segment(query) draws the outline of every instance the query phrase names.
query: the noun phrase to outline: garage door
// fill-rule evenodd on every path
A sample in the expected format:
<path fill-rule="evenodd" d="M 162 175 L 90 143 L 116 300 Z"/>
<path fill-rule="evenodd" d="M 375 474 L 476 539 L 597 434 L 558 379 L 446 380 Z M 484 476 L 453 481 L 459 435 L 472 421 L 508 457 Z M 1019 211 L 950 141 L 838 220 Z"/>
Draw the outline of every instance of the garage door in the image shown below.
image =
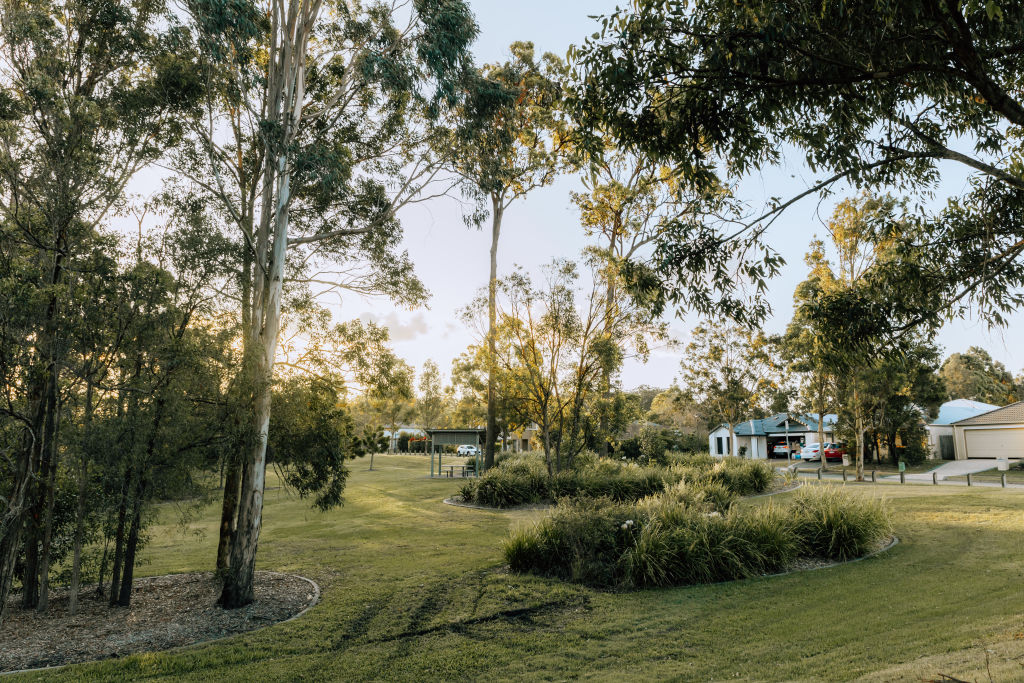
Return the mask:
<path fill-rule="evenodd" d="M 964 430 L 967 454 L 967 458 L 1024 458 L 1024 427 L 1019 428 L 985 429 Z"/>

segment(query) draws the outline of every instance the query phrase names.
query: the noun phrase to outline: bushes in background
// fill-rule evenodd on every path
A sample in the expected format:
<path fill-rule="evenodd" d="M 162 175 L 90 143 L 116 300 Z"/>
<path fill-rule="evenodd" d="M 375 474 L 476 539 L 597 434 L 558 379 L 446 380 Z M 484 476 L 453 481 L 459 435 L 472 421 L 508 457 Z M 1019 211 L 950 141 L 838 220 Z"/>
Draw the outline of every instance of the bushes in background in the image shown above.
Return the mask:
<path fill-rule="evenodd" d="M 775 472 L 768 464 L 756 461 L 744 461 L 736 458 L 714 459 L 706 455 L 677 456 L 671 465 L 643 467 L 634 464 L 598 457 L 586 452 L 577 458 L 573 469 L 563 471 L 549 478 L 542 458 L 531 454 L 501 457 L 498 465 L 476 480 L 465 483 L 460 492 L 464 501 L 495 507 L 506 507 L 571 498 L 604 498 L 620 502 L 633 502 L 658 493 L 680 482 L 711 491 L 723 498 L 732 495 L 744 496 L 767 491 L 775 479 Z"/>
<path fill-rule="evenodd" d="M 606 498 L 562 502 L 549 517 L 532 527 L 513 532 L 504 544 L 504 555 L 513 571 L 531 572 L 596 586 L 625 588 L 685 585 L 733 580 L 783 571 L 799 559 L 845 560 L 864 555 L 892 536 L 889 511 L 880 500 L 855 498 L 833 487 L 807 487 L 796 494 L 789 505 L 732 506 L 735 495 L 718 482 L 707 482 L 702 486 L 681 482 L 664 493 L 629 505 Z"/>

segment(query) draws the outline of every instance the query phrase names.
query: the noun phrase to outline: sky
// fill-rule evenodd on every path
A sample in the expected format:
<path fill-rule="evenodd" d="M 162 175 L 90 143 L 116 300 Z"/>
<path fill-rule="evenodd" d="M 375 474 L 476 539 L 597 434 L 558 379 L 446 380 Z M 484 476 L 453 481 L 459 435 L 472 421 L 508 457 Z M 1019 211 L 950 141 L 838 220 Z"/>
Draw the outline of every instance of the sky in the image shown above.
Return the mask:
<path fill-rule="evenodd" d="M 395 350 L 417 367 L 431 358 L 444 370 L 450 368 L 451 360 L 477 340 L 474 333 L 459 321 L 457 313 L 488 280 L 489 231 L 467 230 L 456 202 L 443 200 L 404 213 L 405 245 L 417 265 L 417 272 L 432 294 L 428 310 L 402 311 L 384 301 L 349 298 L 336 313 L 343 318 L 362 317 L 384 322 L 391 330 Z M 579 43 L 596 28 L 589 15 L 611 12 L 616 6 L 613 0 L 476 0 L 471 3 L 481 30 L 474 51 L 480 64 L 506 60 L 510 43 L 519 40 L 533 41 L 538 52 L 549 51 L 563 56 L 570 44 Z M 583 188 L 572 178 L 563 178 L 552 185 L 535 191 L 506 211 L 499 247 L 499 274 L 508 273 L 516 264 L 535 274 L 554 257 L 577 258 L 587 242 L 569 197 L 571 191 Z M 788 262 L 781 275 L 770 282 L 770 299 L 774 313 L 764 326 L 770 332 L 782 332 L 791 315 L 793 288 L 807 276 L 803 257 L 814 234 L 824 235 L 823 222 L 831 213 L 831 205 L 810 197 L 788 210 L 767 235 L 769 240 Z M 1011 340 L 1024 329 L 1024 315 L 1017 314 L 1006 329 L 991 332 L 979 321 L 951 321 L 937 338 L 947 354 L 980 344 L 1015 373 L 1024 368 L 1024 350 Z M 740 196 L 755 204 L 771 196 L 789 196 L 805 188 L 811 176 L 798 163 L 788 167 L 774 168 L 740 182 Z M 629 362 L 623 370 L 622 386 L 628 389 L 641 385 L 668 387 L 679 373 L 680 349 L 656 349 L 647 363 Z M 966 172 L 953 163 L 943 168 L 943 180 L 935 202 L 963 190 Z M 691 317 L 681 319 L 667 317 L 675 337 L 684 344 L 698 320 Z"/>
<path fill-rule="evenodd" d="M 466 228 L 460 206 L 453 200 L 441 199 L 409 208 L 400 215 L 405 231 L 404 248 L 411 254 L 419 276 L 432 294 L 427 308 L 410 311 L 397 308 L 388 301 L 347 294 L 340 305 L 325 301 L 339 321 L 360 318 L 381 322 L 390 329 L 394 350 L 419 369 L 430 358 L 447 374 L 452 360 L 478 339 L 475 332 L 459 321 L 458 312 L 488 280 L 489 232 Z M 533 41 L 538 52 L 549 51 L 564 56 L 570 44 L 580 43 L 597 28 L 591 16 L 613 11 L 617 2 L 612 0 L 470 0 L 481 31 L 473 50 L 479 64 L 507 60 L 509 44 L 521 40 Z M 563 177 L 512 205 L 505 214 L 498 255 L 500 276 L 518 266 L 535 275 L 554 258 L 576 259 L 587 244 L 569 193 L 583 188 L 573 177 Z M 764 326 L 767 332 L 782 332 L 791 316 L 793 288 L 807 276 L 803 257 L 814 234 L 824 235 L 823 222 L 830 215 L 832 204 L 809 198 L 789 209 L 775 224 L 766 237 L 788 262 L 781 275 L 770 282 L 770 300 L 774 313 Z M 1024 314 L 1016 314 L 1006 329 L 990 331 L 977 321 L 951 321 L 937 338 L 947 355 L 976 344 L 985 348 L 1015 374 L 1024 368 L 1024 347 L 1011 341 L 1024 329 Z M 740 181 L 739 196 L 756 206 L 773 196 L 791 196 L 806 188 L 812 176 L 797 162 Z M 642 385 L 668 387 L 679 374 L 681 349 L 656 348 L 646 364 L 628 360 L 620 381 L 626 390 Z M 937 207 L 946 196 L 962 193 L 967 175 L 962 166 L 948 162 L 934 203 Z M 154 168 L 139 174 L 129 190 L 145 196 L 157 191 L 164 172 Z M 701 321 L 691 317 L 680 318 L 666 317 L 674 337 L 685 346 L 689 331 Z"/>

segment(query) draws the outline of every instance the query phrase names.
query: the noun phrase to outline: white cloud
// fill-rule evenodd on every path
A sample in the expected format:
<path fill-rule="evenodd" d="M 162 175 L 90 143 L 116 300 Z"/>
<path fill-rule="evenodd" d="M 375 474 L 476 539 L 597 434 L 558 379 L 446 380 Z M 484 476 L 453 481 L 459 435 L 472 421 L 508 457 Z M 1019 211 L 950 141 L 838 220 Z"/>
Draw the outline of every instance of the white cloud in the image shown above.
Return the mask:
<path fill-rule="evenodd" d="M 364 312 L 359 317 L 364 321 L 371 321 L 384 326 L 388 328 L 391 341 L 396 342 L 411 341 L 428 332 L 429 326 L 423 313 L 419 312 L 404 322 L 396 312 L 392 311 L 382 316 L 376 315 L 370 312 Z"/>

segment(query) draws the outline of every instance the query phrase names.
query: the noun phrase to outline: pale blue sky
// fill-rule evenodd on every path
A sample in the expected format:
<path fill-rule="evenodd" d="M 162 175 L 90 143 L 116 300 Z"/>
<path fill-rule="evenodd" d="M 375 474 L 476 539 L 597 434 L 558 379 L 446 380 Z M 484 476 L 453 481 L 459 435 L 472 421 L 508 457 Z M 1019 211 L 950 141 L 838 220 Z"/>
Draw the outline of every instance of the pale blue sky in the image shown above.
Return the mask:
<path fill-rule="evenodd" d="M 456 319 L 456 311 L 467 303 L 476 289 L 487 281 L 489 234 L 465 229 L 455 204 L 440 202 L 405 214 L 406 244 L 418 265 L 418 272 L 433 294 L 429 311 L 397 311 L 384 302 L 349 300 L 339 314 L 346 318 L 366 314 L 386 321 L 392 328 L 396 350 L 417 366 L 431 357 L 446 371 L 452 361 L 474 338 Z M 586 16 L 612 11 L 618 2 L 598 0 L 521 0 L 517 2 L 478 0 L 472 3 L 482 32 L 474 50 L 481 63 L 505 59 L 508 45 L 515 40 L 532 40 L 539 51 L 551 51 L 563 55 L 570 44 L 577 43 L 595 30 L 595 23 Z M 565 178 L 512 206 L 505 216 L 499 252 L 499 269 L 506 273 L 517 263 L 534 272 L 553 257 L 575 258 L 586 242 L 569 199 L 569 191 L 579 187 L 573 178 Z M 820 204 L 812 197 L 790 209 L 768 235 L 789 263 L 781 276 L 771 283 L 771 298 L 775 314 L 765 327 L 780 332 L 790 317 L 792 290 L 807 274 L 802 258 L 814 233 L 823 234 L 821 221 L 831 213 L 832 201 Z M 1012 340 L 1024 327 L 1024 316 L 1017 314 L 1006 330 L 991 332 L 975 321 L 953 321 L 942 332 L 938 340 L 949 354 L 975 344 L 983 346 L 1016 373 L 1024 367 L 1024 356 Z M 805 187 L 809 174 L 797 163 L 792 168 L 772 169 L 741 183 L 741 195 L 753 203 L 771 196 L 787 196 Z M 630 363 L 623 372 L 623 385 L 629 389 L 641 384 L 668 386 L 679 371 L 679 352 L 656 352 L 647 364 Z M 944 169 L 943 192 L 960 193 L 966 176 L 962 167 L 952 164 Z M 671 320 L 672 327 L 683 341 L 696 319 Z"/>

